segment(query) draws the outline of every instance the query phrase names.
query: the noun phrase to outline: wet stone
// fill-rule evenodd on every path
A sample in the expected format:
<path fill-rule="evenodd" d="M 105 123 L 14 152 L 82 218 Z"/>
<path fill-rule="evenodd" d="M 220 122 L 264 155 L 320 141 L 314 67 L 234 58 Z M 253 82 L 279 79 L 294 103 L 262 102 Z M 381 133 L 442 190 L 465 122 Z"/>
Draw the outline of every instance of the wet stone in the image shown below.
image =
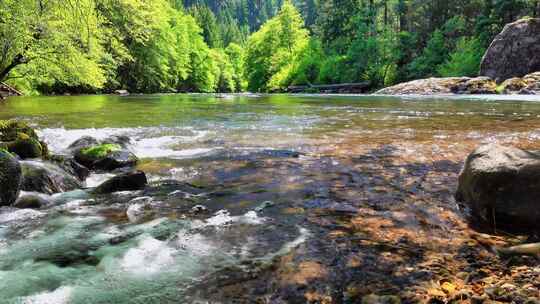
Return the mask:
<path fill-rule="evenodd" d="M 38 195 L 34 194 L 26 194 L 21 196 L 17 199 L 17 200 L 13 205 L 13 207 L 24 209 L 38 209 L 42 207 L 46 206 L 50 204 L 49 201 Z"/>
<path fill-rule="evenodd" d="M 97 194 L 105 194 L 114 192 L 125 191 L 129 191 L 140 190 L 144 189 L 148 182 L 145 173 L 141 171 L 136 171 L 134 172 L 124 173 L 116 176 L 103 183 L 96 188 L 93 192 Z"/>
<path fill-rule="evenodd" d="M 192 207 L 190 211 L 193 215 L 194 214 L 208 213 L 209 211 L 207 207 L 203 205 L 197 205 L 193 207 Z"/>

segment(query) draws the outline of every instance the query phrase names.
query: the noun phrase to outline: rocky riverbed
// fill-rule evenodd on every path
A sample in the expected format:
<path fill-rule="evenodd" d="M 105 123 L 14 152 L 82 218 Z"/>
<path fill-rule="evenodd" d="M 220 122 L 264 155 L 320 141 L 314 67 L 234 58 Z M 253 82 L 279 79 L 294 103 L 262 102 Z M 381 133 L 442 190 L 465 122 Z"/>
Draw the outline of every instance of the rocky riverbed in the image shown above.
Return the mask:
<path fill-rule="evenodd" d="M 86 113 L 47 112 L 58 99 L 20 100 L 15 116 L 32 124 L 50 155 L 46 160 L 30 159 L 20 160 L 21 166 L 40 167 L 53 164 L 81 183 L 40 183 L 39 193 L 21 192 L 35 197 L 19 207 L 0 207 L 0 295 L 10 303 L 427 303 L 537 303 L 540 296 L 540 263 L 535 255 L 503 254 L 496 249 L 520 244 L 538 242 L 537 232 L 511 233 L 470 217 L 468 208 L 454 199 L 460 171 L 468 154 L 485 142 L 538 150 L 540 106 L 534 101 L 463 99 L 400 99 L 365 97 L 273 96 L 253 98 L 235 97 L 232 102 L 188 96 L 102 98 L 92 105 L 93 97 L 63 98 L 74 109 L 86 108 Z M 147 185 L 131 189 L 95 190 L 131 170 L 145 173 Z M 88 172 L 66 160 L 82 151 L 96 159 L 86 161 Z M 115 161 L 103 161 L 103 155 L 124 156 Z"/>

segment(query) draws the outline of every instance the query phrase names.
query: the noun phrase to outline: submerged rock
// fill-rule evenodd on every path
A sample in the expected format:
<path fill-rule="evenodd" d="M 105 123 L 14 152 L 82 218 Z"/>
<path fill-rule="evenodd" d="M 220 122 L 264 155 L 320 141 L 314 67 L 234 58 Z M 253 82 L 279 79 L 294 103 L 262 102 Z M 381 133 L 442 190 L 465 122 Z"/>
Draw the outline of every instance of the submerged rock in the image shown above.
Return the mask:
<path fill-rule="evenodd" d="M 40 196 L 35 194 L 27 194 L 20 196 L 12 206 L 18 208 L 23 209 L 38 209 L 49 204 L 47 200 Z"/>
<path fill-rule="evenodd" d="M 145 173 L 141 171 L 133 171 L 135 172 L 124 173 L 116 176 L 108 180 L 97 187 L 94 191 L 94 193 L 99 194 L 104 194 L 122 191 L 129 191 L 140 190 L 144 189 L 148 182 Z"/>
<path fill-rule="evenodd" d="M 456 195 L 456 200 L 469 206 L 474 216 L 478 217 L 498 227 L 513 228 L 530 228 L 537 229 L 540 221 L 540 179 L 540 153 L 525 151 L 520 149 L 493 144 L 489 144 L 478 148 L 468 156 L 464 167 L 459 177 L 459 183 Z"/>
<path fill-rule="evenodd" d="M 91 169 L 96 169 L 109 171 L 114 170 L 119 168 L 132 167 L 136 165 L 139 159 L 135 155 L 118 144 L 100 144 L 78 150 L 75 155 L 75 160 L 85 166 Z"/>
<path fill-rule="evenodd" d="M 8 152 L 4 150 L 0 149 L 0 206 L 8 206 L 14 203 L 18 196 L 20 192 L 21 183 L 22 179 L 22 172 L 20 164 L 18 160 L 12 155 Z"/>
<path fill-rule="evenodd" d="M 447 78 L 432 78 L 416 80 L 400 84 L 379 90 L 376 94 L 387 95 L 421 95 L 444 94 L 497 94 L 497 87 L 495 82 L 491 79 L 487 77 L 478 77 L 474 78 L 464 77 L 449 77 Z"/>
<path fill-rule="evenodd" d="M 486 52 L 483 58 L 480 69 L 480 75 L 488 76 L 494 79 L 499 83 L 507 79 L 514 77 L 520 77 L 533 72 L 540 71 L 540 19 L 527 18 L 509 24 L 505 26 L 501 33 L 497 35 Z"/>
<path fill-rule="evenodd" d="M 73 176 L 61 168 L 52 163 L 47 162 L 29 161 L 21 161 L 23 179 L 22 180 L 21 189 L 30 192 L 36 192 L 50 194 L 65 192 L 81 188 L 83 184 L 74 176 Z"/>

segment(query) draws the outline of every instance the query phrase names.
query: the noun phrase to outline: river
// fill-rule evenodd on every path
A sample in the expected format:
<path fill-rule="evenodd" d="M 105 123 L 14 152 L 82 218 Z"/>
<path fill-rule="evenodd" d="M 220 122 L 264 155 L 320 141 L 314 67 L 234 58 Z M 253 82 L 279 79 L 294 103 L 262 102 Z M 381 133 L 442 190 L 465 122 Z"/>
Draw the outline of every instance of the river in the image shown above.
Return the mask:
<path fill-rule="evenodd" d="M 0 119 L 21 119 L 34 126 L 51 151 L 61 155 L 74 140 L 87 135 L 100 139 L 113 135 L 125 135 L 131 138 L 131 149 L 141 160 L 137 168 L 147 173 L 151 185 L 145 190 L 95 196 L 83 191 L 56 194 L 46 198 L 54 204 L 38 210 L 0 208 L 0 296 L 2 303 L 306 303 L 357 303 L 359 296 L 371 293 L 397 295 L 412 302 L 429 296 L 430 281 L 440 285 L 443 279 L 459 280 L 460 273 L 479 271 L 478 259 L 492 263 L 493 277 L 500 271 L 493 257 L 471 244 L 471 233 L 464 210 L 452 199 L 464 157 L 481 143 L 495 142 L 529 148 L 540 148 L 540 98 L 531 96 L 446 96 L 420 97 L 287 95 L 190 95 L 17 97 L 0 104 Z M 150 201 L 151 209 L 143 218 L 131 218 L 125 211 L 134 199 Z M 112 175 L 92 174 L 84 186 L 91 189 Z M 204 205 L 208 212 L 192 213 L 193 206 Z M 435 264 L 447 263 L 445 274 Z"/>

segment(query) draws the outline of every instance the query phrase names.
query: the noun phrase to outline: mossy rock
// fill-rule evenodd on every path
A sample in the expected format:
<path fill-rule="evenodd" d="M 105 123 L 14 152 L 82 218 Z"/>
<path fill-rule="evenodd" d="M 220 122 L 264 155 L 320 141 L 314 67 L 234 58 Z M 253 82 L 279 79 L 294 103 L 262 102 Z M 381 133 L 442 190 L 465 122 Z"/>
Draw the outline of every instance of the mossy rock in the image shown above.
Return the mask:
<path fill-rule="evenodd" d="M 7 144 L 7 148 L 9 152 L 16 154 L 22 159 L 35 158 L 39 158 L 44 155 L 43 150 L 41 143 L 37 140 L 33 138 L 26 137 L 22 137 Z"/>
<path fill-rule="evenodd" d="M 32 158 L 40 158 L 42 157 L 47 158 L 48 154 L 48 150 L 47 146 L 44 142 L 40 141 L 35 131 L 30 127 L 26 123 L 14 120 L 0 120 L 0 147 L 18 155 L 21 159 Z"/>
<path fill-rule="evenodd" d="M 21 166 L 18 160 L 10 153 L 4 149 L 0 149 L 0 206 L 8 206 L 14 203 L 18 196 L 20 192 L 21 183 L 22 179 L 22 171 Z"/>
<path fill-rule="evenodd" d="M 38 137 L 34 129 L 29 126 L 25 123 L 20 121 L 14 120 L 0 120 L 0 141 L 7 142 L 14 141 L 18 139 L 21 135 L 25 135 L 30 138 L 38 140 Z"/>
<path fill-rule="evenodd" d="M 91 169 L 110 170 L 127 167 L 132 167 L 136 165 L 139 159 L 134 154 L 129 151 L 124 149 L 118 144 L 99 144 L 101 145 L 96 145 L 79 150 L 75 155 L 75 160 L 81 164 Z"/>

